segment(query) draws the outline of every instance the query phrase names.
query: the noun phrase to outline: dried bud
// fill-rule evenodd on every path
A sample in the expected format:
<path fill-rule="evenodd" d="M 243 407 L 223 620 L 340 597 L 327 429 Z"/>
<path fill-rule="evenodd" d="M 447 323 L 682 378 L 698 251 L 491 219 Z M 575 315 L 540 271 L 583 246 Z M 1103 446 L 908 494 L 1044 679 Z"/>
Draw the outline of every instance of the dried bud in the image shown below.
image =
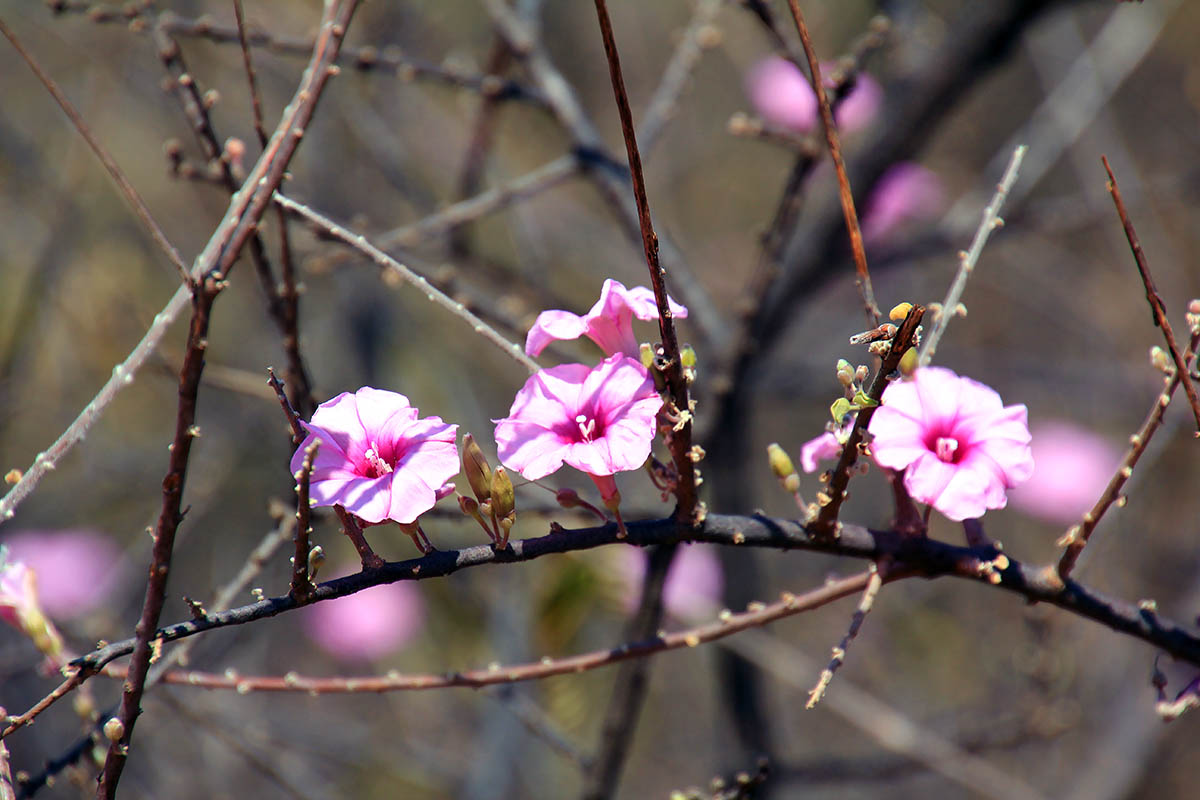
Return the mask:
<path fill-rule="evenodd" d="M 467 516 L 476 517 L 479 513 L 479 503 L 473 498 L 462 495 L 458 495 L 457 497 L 460 508 Z"/>
<path fill-rule="evenodd" d="M 515 491 L 511 480 L 503 467 L 498 467 L 492 472 L 491 486 L 492 512 L 497 520 L 501 520 L 513 514 L 515 509 Z"/>
<path fill-rule="evenodd" d="M 581 500 L 578 494 L 574 489 L 566 488 L 561 488 L 556 493 L 555 498 L 557 503 L 562 507 L 566 509 L 578 508 L 581 504 Z"/>
<path fill-rule="evenodd" d="M 894 322 L 900 322 L 905 319 L 913 307 L 912 303 L 906 302 L 902 302 L 891 309 L 889 313 L 889 318 Z"/>
<path fill-rule="evenodd" d="M 462 459 L 463 469 L 474 494 L 479 502 L 484 502 L 490 498 L 493 476 L 489 463 L 476 443 L 472 435 L 468 433 L 464 436 L 462 450 Z"/>

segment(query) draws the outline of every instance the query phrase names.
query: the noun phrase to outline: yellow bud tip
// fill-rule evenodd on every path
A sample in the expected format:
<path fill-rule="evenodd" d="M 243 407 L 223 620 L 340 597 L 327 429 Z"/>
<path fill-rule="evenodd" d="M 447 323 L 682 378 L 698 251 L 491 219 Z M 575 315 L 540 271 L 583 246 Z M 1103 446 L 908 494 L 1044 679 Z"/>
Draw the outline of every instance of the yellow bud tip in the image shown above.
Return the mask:
<path fill-rule="evenodd" d="M 889 313 L 889 319 L 895 322 L 899 322 L 906 318 L 914 305 L 908 302 L 903 302 L 893 307 Z"/>

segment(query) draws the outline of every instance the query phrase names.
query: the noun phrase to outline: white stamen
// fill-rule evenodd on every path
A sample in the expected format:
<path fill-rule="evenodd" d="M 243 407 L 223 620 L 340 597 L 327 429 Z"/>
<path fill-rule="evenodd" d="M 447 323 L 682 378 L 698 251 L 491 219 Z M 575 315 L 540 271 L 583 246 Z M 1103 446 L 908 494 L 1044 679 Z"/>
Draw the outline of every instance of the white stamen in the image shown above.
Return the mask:
<path fill-rule="evenodd" d="M 576 421 L 584 441 L 591 442 L 595 431 L 596 423 L 595 419 L 589 419 L 585 414 L 580 414 L 576 417 Z"/>
<path fill-rule="evenodd" d="M 939 437 L 936 442 L 935 447 L 935 451 L 938 458 L 944 462 L 952 462 L 959 445 L 956 439 L 949 437 Z"/>

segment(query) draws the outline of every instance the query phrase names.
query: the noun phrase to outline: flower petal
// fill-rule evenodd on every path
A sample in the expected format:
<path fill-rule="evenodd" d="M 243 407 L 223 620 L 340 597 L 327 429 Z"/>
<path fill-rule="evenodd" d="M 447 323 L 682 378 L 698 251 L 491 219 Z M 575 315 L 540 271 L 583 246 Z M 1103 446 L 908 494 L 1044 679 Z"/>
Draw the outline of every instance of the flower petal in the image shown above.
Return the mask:
<path fill-rule="evenodd" d="M 547 310 L 540 313 L 527 335 L 525 350 L 530 356 L 538 356 L 552 340 L 573 340 L 587 333 L 587 322 L 580 316 L 564 310 Z"/>

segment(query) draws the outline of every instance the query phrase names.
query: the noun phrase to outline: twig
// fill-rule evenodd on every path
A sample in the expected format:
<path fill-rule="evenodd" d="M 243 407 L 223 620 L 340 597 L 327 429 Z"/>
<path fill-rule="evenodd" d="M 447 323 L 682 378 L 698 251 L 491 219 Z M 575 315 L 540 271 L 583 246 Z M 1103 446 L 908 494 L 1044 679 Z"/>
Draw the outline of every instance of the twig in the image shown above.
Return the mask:
<path fill-rule="evenodd" d="M 297 412 L 293 409 L 282 385 L 275 374 L 273 368 L 268 367 L 268 383 L 275 392 L 289 425 L 292 435 L 292 443 L 295 447 L 302 442 L 306 435 Z"/>
<path fill-rule="evenodd" d="M 301 468 L 297 476 L 297 500 L 295 542 L 290 589 L 290 596 L 301 603 L 306 602 L 311 595 L 313 587 L 308 567 L 310 546 L 309 539 L 311 531 L 310 524 L 311 507 L 310 502 L 310 482 L 314 461 L 321 443 L 318 438 L 305 450 Z"/>
<path fill-rule="evenodd" d="M 0 739 L 0 800 L 15 800 L 15 790 L 13 785 L 8 752 L 7 747 Z M 7 714 L 6 710 L 0 705 L 0 719 L 6 718 Z"/>
<path fill-rule="evenodd" d="M 874 406 L 869 406 L 858 411 L 853 427 L 825 492 L 818 494 L 818 503 L 821 507 L 814 527 L 821 535 L 836 538 L 841 524 L 837 520 L 841 505 L 846 497 L 846 488 L 849 482 L 851 469 L 856 462 L 864 435 L 874 411 Z M 879 402 L 892 374 L 897 368 L 904 353 L 914 345 L 916 333 L 925 312 L 924 306 L 916 305 L 910 310 L 891 341 L 890 347 L 877 370 L 868 394 L 875 403 Z"/>
<path fill-rule="evenodd" d="M 1162 300 L 1156 289 L 1141 245 L 1123 202 L 1115 177 L 1106 157 L 1102 156 L 1102 161 L 1109 178 L 1108 189 L 1111 194 L 1144 285 L 1147 299 L 1150 306 L 1155 324 L 1161 329 L 1176 368 L 1176 373 L 1182 376 L 1183 386 L 1194 416 L 1197 428 L 1196 437 L 1200 439 L 1200 399 L 1188 371 L 1187 360 L 1181 355 Z"/>
<path fill-rule="evenodd" d="M 352 232 L 325 217 L 311 208 L 278 193 L 274 201 L 290 212 L 301 217 L 324 233 L 365 255 L 378 265 L 395 273 L 424 293 L 426 298 L 468 323 L 474 331 L 498 347 L 507 355 L 533 373 L 541 369 L 534 360 L 525 354 L 522 348 L 510 341 L 459 303 L 433 287 L 427 280 L 374 246 L 363 236 Z"/>
<path fill-rule="evenodd" d="M 80 669 L 72 672 L 62 683 L 23 714 L 8 718 L 7 725 L 0 734 L 0 741 L 17 730 L 32 722 L 43 712 L 60 699 L 74 690 L 90 676 L 86 669 Z"/>
<path fill-rule="evenodd" d="M 278 129 L 249 177 L 246 188 L 234 195 L 228 212 L 192 268 L 191 279 L 193 287 L 193 314 L 184 362 L 180 374 L 179 404 L 174 438 L 167 475 L 163 482 L 162 508 L 155 531 L 152 564 L 129 673 L 123 692 L 119 720 L 124 731 L 111 743 L 96 793 L 98 800 L 113 800 L 127 758 L 129 745 L 140 708 L 153 649 L 151 644 L 163 606 L 176 529 L 182 518 L 180 507 L 191 444 L 198 432 L 195 426 L 195 408 L 203 366 L 211 307 L 243 245 L 254 232 L 313 113 L 317 101 L 331 74 L 332 63 L 358 0 L 333 0 L 327 4 L 311 59 L 292 103 L 285 110 Z"/>
<path fill-rule="evenodd" d="M 806 705 L 806 709 L 813 709 L 824 695 L 836 672 L 844 662 L 847 651 L 873 606 L 876 597 L 883 583 L 884 577 L 883 570 L 873 563 L 869 571 L 869 579 L 847 632 L 839 644 L 833 649 L 831 661 L 823 671 L 817 684 L 810 692 Z"/>
<path fill-rule="evenodd" d="M 94 135 L 81 116 L 50 76 L 40 66 L 4 22 L 0 19 L 0 31 L 10 42 L 67 116 L 108 172 L 121 193 L 151 237 L 172 263 L 179 275 L 187 282 L 189 274 L 187 267 L 178 252 L 169 241 L 143 201 L 113 158 Z"/>
<path fill-rule="evenodd" d="M 864 303 L 868 323 L 873 326 L 879 325 L 880 312 L 875 299 L 852 193 L 842 156 L 836 127 L 828 97 L 825 91 L 818 61 L 801 11 L 797 0 L 788 0 L 789 8 L 800 36 L 810 69 L 812 86 L 817 97 L 827 141 L 838 180 L 839 194 L 856 269 L 856 284 Z"/>
<path fill-rule="evenodd" d="M 259 140 L 260 146 L 265 147 L 267 143 L 267 135 L 264 127 L 261 102 L 257 87 L 256 73 L 253 65 L 244 17 L 244 12 L 242 0 L 233 0 L 239 46 L 242 52 L 243 62 L 251 104 L 253 122 L 256 134 Z"/>
<path fill-rule="evenodd" d="M 1121 491 L 1151 439 L 1162 423 L 1165 410 L 1181 381 L 1180 370 L 1176 370 L 1168 380 L 1164 391 L 1155 397 L 1154 403 L 1139 430 L 1130 437 L 1130 446 L 1117 470 L 1093 507 L 1083 515 L 1081 522 L 1073 526 L 1056 543 L 1066 548 L 1057 565 L 1058 574 L 1065 579 L 1070 574 L 1102 517 L 1114 503 L 1119 504 L 1123 503 Z M 1192 335 L 1184 360 L 1185 364 L 1194 358 L 1200 345 L 1200 330 Z"/>
<path fill-rule="evenodd" d="M 534 680 L 558 675 L 575 674 L 633 659 L 639 659 L 665 651 L 697 646 L 817 608 L 862 590 L 868 582 L 868 572 L 827 582 L 821 587 L 799 595 L 788 594 L 781 600 L 750 611 L 725 616 L 722 620 L 675 633 L 666 633 L 647 639 L 559 659 L 548 658 L 524 664 L 490 666 L 480 669 L 449 673 L 320 678 L 290 673 L 280 676 L 243 676 L 231 671 L 220 673 L 174 670 L 163 676 L 166 683 L 202 688 L 232 690 L 242 693 L 254 691 L 275 692 L 301 692 L 313 694 L 346 694 L 425 690 L 458 687 L 476 688 Z M 104 672 L 105 676 L 120 677 L 123 667 L 111 667 Z"/>
<path fill-rule="evenodd" d="M 629 163 L 643 246 L 659 314 L 659 325 L 666 362 L 664 374 L 675 412 L 679 418 L 669 442 L 674 464 L 678 474 L 676 513 L 682 521 L 694 523 L 703 517 L 703 509 L 698 499 L 692 447 L 691 405 L 681 363 L 679 347 L 665 284 L 665 271 L 660 263 L 658 239 L 653 227 L 631 111 L 622 75 L 618 51 L 605 0 L 594 0 Z"/>
<path fill-rule="evenodd" d="M 359 555 L 363 571 L 368 572 L 381 569 L 385 563 L 381 557 L 376 554 L 365 539 L 362 524 L 341 505 L 335 505 L 334 510 L 342 524 L 343 532 L 350 540 Z"/>
<path fill-rule="evenodd" d="M 937 317 L 933 330 L 926 335 L 919 351 L 919 365 L 924 366 L 929 364 L 936 351 L 937 345 L 945 331 L 960 301 L 967 282 L 992 231 L 1002 226 L 1003 222 L 999 215 L 1007 194 L 1015 183 L 1023 159 L 1028 148 L 1021 144 L 1014 151 L 1001 180 L 984 212 L 980 223 L 975 233 L 969 250 L 959 254 L 959 269 L 943 301 L 941 313 Z"/>

